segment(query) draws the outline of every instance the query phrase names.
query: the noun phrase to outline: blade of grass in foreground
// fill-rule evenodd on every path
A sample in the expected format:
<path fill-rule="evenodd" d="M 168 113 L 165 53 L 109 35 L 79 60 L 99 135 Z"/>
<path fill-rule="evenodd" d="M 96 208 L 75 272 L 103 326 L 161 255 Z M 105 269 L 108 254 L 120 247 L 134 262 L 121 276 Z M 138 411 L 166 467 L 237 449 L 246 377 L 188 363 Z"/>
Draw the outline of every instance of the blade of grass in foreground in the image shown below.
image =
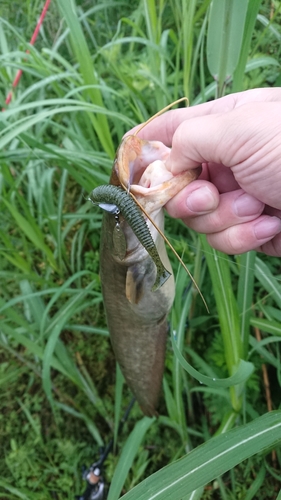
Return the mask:
<path fill-rule="evenodd" d="M 232 376 L 227 378 L 211 377 L 204 375 L 194 368 L 185 359 L 177 346 L 176 341 L 173 335 L 171 337 L 174 351 L 176 357 L 183 368 L 193 377 L 201 383 L 214 388 L 225 388 L 230 387 L 234 385 L 240 384 L 246 381 L 252 373 L 254 368 L 253 364 L 245 361 L 241 359 L 237 369 L 237 370 Z"/>
<path fill-rule="evenodd" d="M 245 359 L 247 359 L 248 351 L 249 336 L 249 332 L 250 320 L 252 313 L 251 307 L 254 300 L 253 298 L 254 286 L 254 274 L 253 270 L 255 265 L 256 252 L 252 251 L 253 252 L 248 252 L 240 256 L 238 260 L 240 267 L 237 298 L 237 303 L 239 311 L 241 328 L 241 337 L 243 344 L 243 355 Z"/>
<path fill-rule="evenodd" d="M 149 428 L 155 420 L 154 418 L 143 417 L 136 425 L 127 440 L 124 446 L 119 460 L 116 468 L 114 474 L 111 484 L 108 495 L 108 500 L 117 500 L 119 496 L 135 457 L 138 452 L 140 444 Z"/>
<path fill-rule="evenodd" d="M 227 257 L 219 252 L 210 247 L 205 236 L 200 237 L 212 281 L 213 292 L 215 297 L 224 348 L 225 359 L 230 377 L 235 372 L 240 361 L 243 357 L 243 346 L 240 334 L 240 321 L 237 303 L 233 291 L 230 270 L 230 265 Z M 233 410 L 239 412 L 241 408 L 242 402 L 240 395 L 242 390 L 231 386 L 230 391 Z"/>
<path fill-rule="evenodd" d="M 165 500 L 169 498 L 180 500 L 190 493 L 213 480 L 248 458 L 273 446 L 281 445 L 281 410 L 268 413 L 243 426 L 231 430 L 206 442 L 192 451 L 188 455 L 165 467 L 142 482 L 121 498 L 125 500 Z"/>

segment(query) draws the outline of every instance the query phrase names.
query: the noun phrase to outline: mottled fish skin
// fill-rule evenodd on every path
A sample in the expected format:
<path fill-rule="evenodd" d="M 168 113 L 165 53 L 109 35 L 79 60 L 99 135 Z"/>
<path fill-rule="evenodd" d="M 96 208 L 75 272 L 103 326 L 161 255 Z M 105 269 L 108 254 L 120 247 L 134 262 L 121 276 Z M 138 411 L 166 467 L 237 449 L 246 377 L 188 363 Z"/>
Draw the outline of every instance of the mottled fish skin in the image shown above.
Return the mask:
<path fill-rule="evenodd" d="M 151 291 L 156 278 L 156 266 L 120 213 L 119 222 L 126 239 L 127 253 L 121 260 L 114 249 L 113 234 L 116 221 L 112 214 L 105 212 L 103 216 L 100 253 L 100 272 L 107 322 L 111 340 L 115 355 L 126 381 L 136 398 L 144 414 L 148 416 L 157 415 L 157 408 L 161 389 L 165 358 L 165 349 L 168 329 L 167 316 L 173 303 L 175 291 L 174 277 L 172 275 L 157 291 Z M 164 217 L 163 206 L 185 186 L 199 176 L 199 169 L 174 176 L 165 169 L 165 161 L 169 155 L 169 148 L 158 142 L 144 141 L 135 136 L 128 136 L 121 143 L 114 162 L 110 184 L 128 187 L 162 231 L 164 227 Z M 166 269 L 173 273 L 168 259 L 163 239 L 151 224 L 147 221 L 149 227 L 162 262 Z M 158 177 L 160 171 L 160 182 Z"/>

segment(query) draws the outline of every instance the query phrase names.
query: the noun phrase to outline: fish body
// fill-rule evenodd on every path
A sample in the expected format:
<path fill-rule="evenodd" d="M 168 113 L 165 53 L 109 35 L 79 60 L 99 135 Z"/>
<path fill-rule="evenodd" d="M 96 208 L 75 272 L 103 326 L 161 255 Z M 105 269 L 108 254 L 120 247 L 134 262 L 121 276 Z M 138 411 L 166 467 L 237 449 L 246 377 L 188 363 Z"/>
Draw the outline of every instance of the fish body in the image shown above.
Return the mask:
<path fill-rule="evenodd" d="M 141 243 L 130 223 L 120 210 L 117 221 L 115 215 L 106 211 L 103 216 L 100 253 L 100 274 L 108 327 L 113 348 L 124 377 L 139 403 L 144 414 L 148 416 L 155 416 L 160 394 L 164 367 L 167 332 L 167 316 L 174 300 L 175 284 L 163 239 L 152 224 L 147 220 L 149 228 L 163 266 L 171 275 L 161 286 L 155 289 L 154 285 L 157 277 L 157 269 L 153 259 Z M 199 170 L 194 170 L 173 176 L 166 168 L 165 163 L 171 150 L 159 142 L 144 141 L 135 136 L 127 136 L 122 142 L 117 152 L 113 167 L 110 184 L 128 188 L 163 232 L 164 228 L 164 217 L 163 206 L 186 185 L 198 176 Z M 125 240 L 125 253 L 121 256 L 114 240 L 116 223 Z"/>
<path fill-rule="evenodd" d="M 127 222 L 121 218 L 121 225 L 130 248 L 126 258 L 122 261 L 114 252 L 113 235 L 115 221 L 110 214 L 104 212 L 102 228 L 100 254 L 100 274 L 108 327 L 114 352 L 123 374 L 129 386 L 136 397 L 144 413 L 149 416 L 155 415 L 161 387 L 164 366 L 167 325 L 166 317 L 174 298 L 174 282 L 172 276 L 159 290 L 151 291 L 156 278 L 156 268 L 152 259 L 139 242 Z M 163 256 L 162 242 L 158 250 L 165 265 L 169 270 L 170 266 Z"/>

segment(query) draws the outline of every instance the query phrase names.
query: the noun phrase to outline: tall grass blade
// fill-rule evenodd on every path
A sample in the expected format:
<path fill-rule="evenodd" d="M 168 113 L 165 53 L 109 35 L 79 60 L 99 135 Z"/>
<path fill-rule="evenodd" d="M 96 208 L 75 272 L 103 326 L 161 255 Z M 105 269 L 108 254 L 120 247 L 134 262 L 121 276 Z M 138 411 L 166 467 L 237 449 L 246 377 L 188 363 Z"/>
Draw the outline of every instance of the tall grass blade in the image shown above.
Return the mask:
<path fill-rule="evenodd" d="M 240 50 L 239 60 L 233 75 L 233 81 L 232 88 L 233 92 L 237 92 L 243 90 L 243 82 L 247 60 L 249 54 L 250 46 L 257 17 L 262 1 L 263 0 L 248 0 L 248 5 L 244 28 L 243 38 Z"/>
<path fill-rule="evenodd" d="M 238 259 L 239 271 L 240 269 L 238 286 L 237 301 L 240 318 L 241 337 L 243 345 L 243 356 L 245 360 L 248 352 L 248 346 L 250 326 L 250 319 L 252 315 L 252 309 L 254 286 L 254 274 L 253 270 L 255 265 L 255 261 L 256 253 L 253 251 L 244 254 Z"/>
<path fill-rule="evenodd" d="M 215 376 L 211 377 L 205 375 L 201 373 L 189 364 L 185 359 L 177 346 L 174 336 L 172 336 L 172 343 L 175 354 L 181 365 L 189 374 L 201 383 L 214 388 L 227 388 L 245 382 L 253 372 L 254 368 L 253 364 L 245 361 L 241 359 L 236 371 L 231 377 L 223 379 Z"/>
<path fill-rule="evenodd" d="M 226 352 L 226 360 L 230 375 L 234 368 L 242 357 L 242 346 L 240 334 L 240 330 L 239 317 L 236 300 L 232 287 L 229 264 L 227 258 L 222 254 L 211 248 L 208 244 L 204 236 L 201 239 L 213 285 L 213 293 L 215 297 L 217 306 L 220 325 Z"/>
<path fill-rule="evenodd" d="M 226 1 L 220 0 L 213 0 L 210 9 L 210 14 L 207 38 L 207 61 L 210 72 L 218 84 L 218 96 L 222 95 L 226 81 L 231 77 L 238 63 L 243 39 L 244 28 L 248 3 L 244 0 L 230 0 Z"/>
<path fill-rule="evenodd" d="M 191 0 L 187 2 L 183 0 L 181 3 L 182 7 L 182 26 L 183 48 L 183 59 L 184 63 L 183 72 L 183 83 L 184 95 L 189 96 L 191 95 L 190 80 L 192 75 L 191 74 L 193 51 L 194 27 L 193 25 L 196 6 L 196 0 Z"/>
<path fill-rule="evenodd" d="M 176 340 L 172 339 L 181 353 L 184 345 L 186 334 L 186 320 L 192 301 L 192 292 L 191 287 L 182 303 L 182 299 L 186 285 L 186 276 L 181 267 L 179 266 L 176 281 L 176 291 L 177 289 L 176 298 L 172 311 L 172 337 L 176 336 Z M 178 358 L 175 355 L 173 362 L 173 385 L 174 389 L 173 400 L 170 400 L 170 403 L 175 402 L 176 414 L 176 421 L 179 425 L 181 429 L 182 443 L 184 446 L 188 445 L 188 439 L 187 426 L 182 394 L 183 394 L 183 380 L 182 367 Z M 170 405 L 170 409 L 172 409 L 171 404 Z"/>
<path fill-rule="evenodd" d="M 104 107 L 102 96 L 100 90 L 95 86 L 99 83 L 96 77 L 96 73 L 92 58 L 81 25 L 78 20 L 77 11 L 75 0 L 57 0 L 58 4 L 67 23 L 70 31 L 73 50 L 80 67 L 80 71 L 85 85 L 91 86 L 85 92 L 90 98 L 92 103 L 96 104 L 102 108 Z M 114 156 L 114 149 L 106 116 L 91 114 L 90 117 L 95 130 L 104 149 L 112 159 Z"/>
<path fill-rule="evenodd" d="M 245 425 L 229 431 L 219 436 L 215 437 L 188 453 L 188 455 L 165 467 L 142 482 L 121 498 L 125 500 L 165 500 L 169 498 L 180 500 L 190 493 L 208 483 L 246 459 L 281 443 L 281 411 L 274 411 L 264 415 Z"/>
<path fill-rule="evenodd" d="M 123 448 L 117 465 L 114 473 L 108 494 L 107 500 L 118 500 L 129 471 L 132 465 L 134 459 L 137 453 L 138 453 L 139 447 L 146 433 L 155 420 L 154 418 L 143 417 L 136 425 L 133 430 L 130 434 Z"/>
<path fill-rule="evenodd" d="M 259 471 L 255 479 L 251 485 L 250 486 L 244 498 L 244 500 L 252 500 L 253 498 L 257 498 L 256 496 L 258 492 L 258 491 L 264 483 L 264 481 L 266 474 L 266 469 L 263 465 Z"/>
<path fill-rule="evenodd" d="M 276 498 L 276 500 L 281 500 L 281 490 L 280 490 Z"/>
<path fill-rule="evenodd" d="M 275 301 L 278 307 L 281 308 L 281 287 L 279 282 L 271 272 L 269 268 L 260 258 L 256 258 L 255 273 L 256 277 L 265 289 Z"/>
<path fill-rule="evenodd" d="M 225 359 L 230 377 L 236 370 L 238 365 L 243 356 L 243 346 L 240 331 L 240 323 L 238 309 L 232 286 L 230 271 L 230 267 L 227 259 L 219 252 L 211 248 L 208 244 L 205 236 L 201 236 L 201 240 L 208 266 L 212 282 L 213 292 L 215 297 L 222 337 L 224 345 Z M 242 402 L 240 396 L 241 390 L 230 388 L 233 408 L 236 411 L 240 411 Z"/>
<path fill-rule="evenodd" d="M 18 225 L 25 234 L 34 245 L 45 254 L 51 266 L 58 272 L 58 268 L 52 252 L 50 248 L 45 244 L 45 240 L 44 235 L 36 224 L 30 216 L 29 220 L 20 213 L 15 206 L 14 206 L 5 199 L 3 201 Z"/>
<path fill-rule="evenodd" d="M 10 497 L 7 497 L 7 493 L 5 493 L 5 497 L 1 496 L 3 499 L 7 498 L 18 498 L 22 500 L 36 500 L 37 495 L 35 494 L 31 494 L 30 496 L 30 491 L 26 491 L 26 492 L 21 488 L 19 489 L 13 486 L 7 481 L 1 478 L 0 482 L 0 486 L 6 491 L 13 495 L 13 497 L 9 496 Z"/>
<path fill-rule="evenodd" d="M 276 322 L 276 321 L 253 317 L 250 321 L 250 324 L 256 328 L 258 328 L 263 331 L 274 335 L 281 336 L 281 323 Z"/>
<path fill-rule="evenodd" d="M 93 437 L 99 446 L 101 447 L 105 444 L 104 443 L 96 425 L 90 417 L 84 413 L 75 410 L 69 406 L 65 404 L 57 402 L 56 403 L 56 407 L 75 417 L 84 421 L 90 433 Z"/>

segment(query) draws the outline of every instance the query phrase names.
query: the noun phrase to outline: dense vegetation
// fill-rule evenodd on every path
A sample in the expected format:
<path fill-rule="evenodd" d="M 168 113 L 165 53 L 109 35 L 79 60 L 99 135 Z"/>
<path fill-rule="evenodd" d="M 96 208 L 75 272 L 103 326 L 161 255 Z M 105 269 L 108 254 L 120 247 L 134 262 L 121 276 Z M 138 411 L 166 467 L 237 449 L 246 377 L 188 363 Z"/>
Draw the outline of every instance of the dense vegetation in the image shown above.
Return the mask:
<path fill-rule="evenodd" d="M 108 456 L 104 473 L 108 483 L 112 482 L 109 498 L 116 499 L 145 478 L 194 449 L 190 462 L 186 457 L 128 494 L 128 499 L 147 498 L 148 485 L 158 498 L 280 499 L 280 439 L 281 412 L 267 413 L 280 408 L 281 270 L 279 259 L 261 257 L 254 252 L 231 258 L 212 250 L 203 238 L 187 230 L 181 222 L 167 218 L 166 232 L 198 282 L 211 311 L 209 315 L 172 254 L 171 259 L 177 279 L 177 293 L 171 317 L 172 330 L 177 336 L 169 341 L 163 393 L 158 420 L 144 418 L 136 404 L 121 434 L 117 436 L 118 421 L 132 398 L 116 367 L 107 332 L 98 275 L 101 213 L 84 200 L 90 190 L 107 181 L 116 149 L 127 129 L 143 121 L 177 98 L 187 94 L 192 106 L 226 93 L 259 87 L 280 85 L 281 2 L 274 0 L 232 0 L 240 9 L 240 31 L 231 42 L 237 47 L 237 61 L 228 60 L 224 65 L 210 45 L 211 32 L 224 32 L 220 18 L 208 23 L 210 0 L 158 0 L 95 2 L 88 0 L 53 0 L 35 47 L 28 44 L 43 6 L 42 0 L 14 0 L 12 10 L 8 0 L 0 5 L 0 95 L 2 107 L 18 68 L 24 72 L 10 103 L 0 115 L 0 203 L 2 216 L 0 223 L 0 382 L 1 386 L 0 437 L 0 499 L 72 499 L 85 488 L 81 475 L 82 464 L 88 466 L 98 458 L 100 448 L 115 435 L 116 453 Z M 177 478 L 183 477 L 193 464 L 202 472 L 178 489 Z M 236 371 L 240 381 L 211 383 L 214 378 L 226 379 Z M 212 68 L 221 68 L 219 81 L 213 79 Z M 172 489 L 158 492 L 166 480 Z M 241 363 L 233 356 L 233 345 L 237 350 Z M 209 377 L 203 386 L 197 381 L 204 376 Z"/>

